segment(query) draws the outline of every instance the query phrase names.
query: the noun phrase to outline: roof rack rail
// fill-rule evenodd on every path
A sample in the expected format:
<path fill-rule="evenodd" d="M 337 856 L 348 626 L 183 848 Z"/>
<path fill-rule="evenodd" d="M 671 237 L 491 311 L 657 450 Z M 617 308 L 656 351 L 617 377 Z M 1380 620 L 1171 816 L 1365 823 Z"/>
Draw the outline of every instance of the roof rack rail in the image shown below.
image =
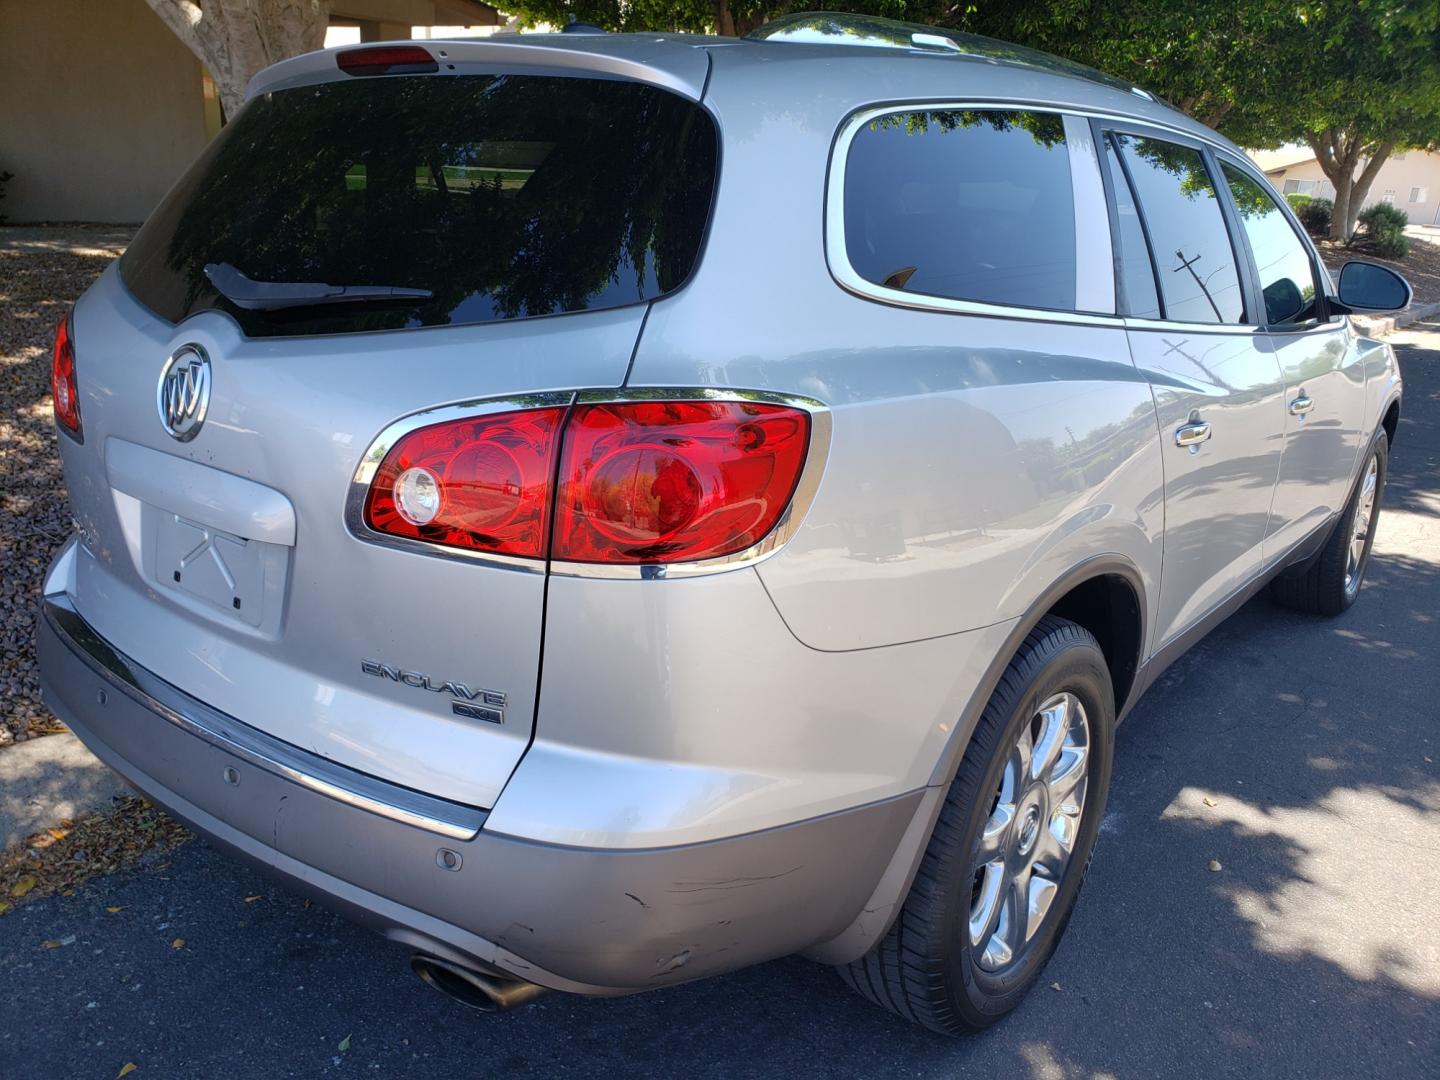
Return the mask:
<path fill-rule="evenodd" d="M 748 40 L 765 42 L 831 45 L 897 49 L 995 63 L 1007 63 L 1084 79 L 1150 97 L 1128 82 L 1078 63 L 1012 43 L 922 24 L 911 23 L 874 16 L 829 12 L 803 12 L 781 17 L 766 23 L 746 36 Z"/>

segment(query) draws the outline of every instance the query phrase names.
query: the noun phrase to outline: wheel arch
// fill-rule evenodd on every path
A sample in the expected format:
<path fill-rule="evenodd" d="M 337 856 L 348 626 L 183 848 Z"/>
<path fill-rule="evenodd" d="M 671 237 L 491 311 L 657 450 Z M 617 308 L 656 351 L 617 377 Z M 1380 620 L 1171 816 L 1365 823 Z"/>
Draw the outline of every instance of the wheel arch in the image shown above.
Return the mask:
<path fill-rule="evenodd" d="M 1113 553 L 1094 556 L 1076 565 L 1043 590 L 1017 620 L 968 701 L 936 765 L 918 810 L 873 894 L 853 923 L 836 937 L 807 949 L 804 954 L 827 964 L 844 964 L 859 958 L 884 937 L 901 908 L 932 835 L 943 801 L 983 710 L 1022 643 L 1039 621 L 1052 614 L 1084 625 L 1101 643 L 1116 691 L 1116 717 L 1122 715 L 1136 689 L 1146 635 L 1146 596 L 1143 577 L 1135 563 L 1125 556 Z"/>

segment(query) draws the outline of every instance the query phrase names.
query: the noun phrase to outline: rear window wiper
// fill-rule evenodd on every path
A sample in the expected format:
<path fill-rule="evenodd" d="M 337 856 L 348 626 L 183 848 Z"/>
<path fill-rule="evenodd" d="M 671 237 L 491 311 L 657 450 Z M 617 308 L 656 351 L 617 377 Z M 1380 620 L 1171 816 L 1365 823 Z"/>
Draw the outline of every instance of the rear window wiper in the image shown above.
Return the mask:
<path fill-rule="evenodd" d="M 230 263 L 211 263 L 204 266 L 204 273 L 219 292 L 238 307 L 249 310 L 276 310 L 294 307 L 340 303 L 379 302 L 412 299 L 430 299 L 434 295 L 430 290 L 378 285 L 338 285 L 320 282 L 274 282 L 253 280 Z"/>

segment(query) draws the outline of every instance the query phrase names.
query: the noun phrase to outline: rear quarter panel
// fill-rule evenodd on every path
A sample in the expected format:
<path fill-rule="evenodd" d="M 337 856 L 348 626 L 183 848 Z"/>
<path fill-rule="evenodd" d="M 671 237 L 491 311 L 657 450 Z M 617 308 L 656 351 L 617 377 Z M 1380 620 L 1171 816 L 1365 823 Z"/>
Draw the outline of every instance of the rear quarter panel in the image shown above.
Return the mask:
<path fill-rule="evenodd" d="M 689 287 L 652 308 L 629 379 L 630 385 L 707 385 L 785 391 L 815 397 L 835 410 L 830 458 L 816 499 L 794 540 L 758 571 L 794 636 L 812 648 L 830 651 L 862 649 L 961 632 L 1017 617 L 1072 566 L 1095 554 L 1117 554 L 1137 568 L 1149 603 L 1158 595 L 1163 519 L 1161 464 L 1151 387 L 1131 362 L 1123 328 L 901 309 L 850 294 L 830 276 L 824 245 L 824 196 L 832 141 L 847 115 L 868 103 L 841 94 L 783 95 L 783 75 L 753 62 L 742 69 L 750 95 L 725 94 L 725 69 L 718 58 L 711 106 L 724 132 L 724 164 L 707 249 Z M 891 87 L 897 98 L 919 96 L 931 76 L 917 63 L 918 84 Z M 935 84 L 932 100 L 955 99 L 956 89 Z"/>

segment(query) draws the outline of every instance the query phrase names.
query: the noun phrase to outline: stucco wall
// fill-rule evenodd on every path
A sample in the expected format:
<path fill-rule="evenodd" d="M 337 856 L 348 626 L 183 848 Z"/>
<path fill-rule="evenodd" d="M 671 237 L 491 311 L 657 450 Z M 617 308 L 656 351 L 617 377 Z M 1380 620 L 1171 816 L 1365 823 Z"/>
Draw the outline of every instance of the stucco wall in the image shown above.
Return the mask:
<path fill-rule="evenodd" d="M 0 170 L 15 174 L 0 209 L 13 221 L 75 220 L 114 223 L 141 221 L 206 144 L 201 65 L 142 0 L 3 0 L 0 4 Z"/>
<path fill-rule="evenodd" d="M 1393 204 L 1407 213 L 1412 224 L 1440 224 L 1440 155 L 1411 150 L 1398 160 L 1393 157 L 1385 162 L 1373 184 L 1364 205 L 1368 206 L 1383 199 L 1387 191 L 1394 191 Z M 1315 160 L 1266 174 L 1276 189 L 1283 192 L 1285 180 L 1319 181 L 1315 196 L 1334 199 L 1334 189 Z M 1412 189 L 1419 187 L 1424 201 L 1410 203 Z"/>

